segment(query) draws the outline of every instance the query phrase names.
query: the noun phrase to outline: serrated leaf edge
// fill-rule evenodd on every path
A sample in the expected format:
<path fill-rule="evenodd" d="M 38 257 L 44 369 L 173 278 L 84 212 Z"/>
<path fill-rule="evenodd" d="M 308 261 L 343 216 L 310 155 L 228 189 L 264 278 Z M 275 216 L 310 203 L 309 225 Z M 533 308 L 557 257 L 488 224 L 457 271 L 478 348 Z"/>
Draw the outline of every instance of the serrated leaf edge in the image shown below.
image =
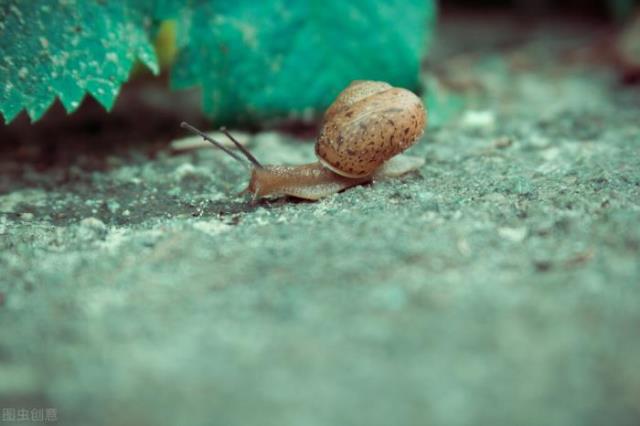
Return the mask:
<path fill-rule="evenodd" d="M 130 80 L 128 76 L 127 78 L 117 81 L 117 92 L 113 97 L 113 102 L 107 102 L 100 99 L 97 93 L 79 86 L 81 91 L 78 97 L 73 97 L 69 98 L 65 101 L 61 100 L 66 97 L 61 91 L 56 90 L 54 95 L 41 104 L 46 105 L 44 108 L 37 108 L 28 105 L 24 105 L 20 108 L 14 111 L 8 109 L 0 104 L 0 113 L 4 119 L 5 125 L 9 125 L 21 112 L 26 111 L 29 117 L 31 123 L 38 121 L 51 107 L 58 98 L 68 114 L 73 113 L 82 103 L 88 94 L 92 97 L 105 108 L 106 111 L 110 111 L 115 103 L 123 84 Z M 158 58 L 152 47 L 150 51 L 143 54 L 137 53 L 128 66 L 127 73 L 129 76 L 137 60 L 144 65 L 153 75 L 158 76 L 160 71 L 159 69 Z"/>

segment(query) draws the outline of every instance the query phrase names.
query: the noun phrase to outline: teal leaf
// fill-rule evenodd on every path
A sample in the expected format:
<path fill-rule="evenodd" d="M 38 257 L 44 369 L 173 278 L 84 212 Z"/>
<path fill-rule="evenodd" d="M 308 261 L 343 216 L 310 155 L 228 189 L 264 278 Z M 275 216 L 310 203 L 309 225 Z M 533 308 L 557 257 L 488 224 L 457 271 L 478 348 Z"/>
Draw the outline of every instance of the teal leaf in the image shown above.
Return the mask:
<path fill-rule="evenodd" d="M 176 44 L 181 51 L 172 72 L 172 86 L 178 88 L 201 87 L 205 111 L 218 120 L 231 121 L 251 120 L 314 113 L 324 109 L 340 90 L 353 79 L 377 79 L 413 89 L 417 88 L 420 64 L 435 12 L 435 0 L 356 0 L 349 2 L 338 0 L 313 0 L 301 2 L 292 0 L 264 0 L 260 2 L 245 0 L 94 0 L 90 1 L 74 0 L 5 0 L 0 5 L 0 110 L 7 123 L 25 108 L 32 120 L 40 118 L 57 97 L 68 112 L 74 111 L 88 93 L 108 109 L 112 107 L 122 84 L 128 79 L 134 61 L 139 60 L 157 74 L 158 64 L 151 40 L 162 19 L 174 19 L 178 22 Z"/>
<path fill-rule="evenodd" d="M 178 44 L 182 47 L 170 78 L 174 88 L 201 87 L 204 110 L 218 121 L 254 121 L 266 118 L 322 111 L 343 87 L 355 79 L 385 80 L 392 84 L 413 89 L 418 87 L 419 69 L 436 8 L 434 0 L 388 0 L 383 2 L 375 0 L 311 0 L 307 1 L 285 0 L 221 0 L 215 1 L 191 0 L 188 12 L 179 18 Z"/>
<path fill-rule="evenodd" d="M 8 124 L 24 107 L 33 121 L 40 118 L 58 96 L 69 113 L 77 108 L 85 95 L 89 93 L 108 109 L 112 106 L 123 82 L 127 80 L 134 61 L 138 59 L 154 72 L 158 72 L 157 60 L 149 35 L 152 25 L 149 2 L 145 0 L 98 1 L 72 0 L 4 0 L 0 6 L 0 81 L 0 111 Z"/>

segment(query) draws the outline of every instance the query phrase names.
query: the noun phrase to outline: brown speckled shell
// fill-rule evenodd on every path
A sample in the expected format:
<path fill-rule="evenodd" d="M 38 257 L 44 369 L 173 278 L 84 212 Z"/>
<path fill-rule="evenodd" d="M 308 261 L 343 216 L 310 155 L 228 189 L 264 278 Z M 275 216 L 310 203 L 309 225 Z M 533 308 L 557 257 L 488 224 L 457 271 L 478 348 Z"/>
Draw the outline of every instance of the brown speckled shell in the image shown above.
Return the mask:
<path fill-rule="evenodd" d="M 354 81 L 337 96 L 333 103 L 329 106 L 325 112 L 323 119 L 325 122 L 338 112 L 371 95 L 391 88 L 393 87 L 385 82 L 361 80 Z"/>
<path fill-rule="evenodd" d="M 338 174 L 349 177 L 360 177 L 372 175 L 384 162 L 408 148 L 422 135 L 426 122 L 426 113 L 420 98 L 406 89 L 390 87 L 387 83 L 369 81 L 355 81 L 343 91 L 325 113 L 324 121 L 315 148 L 317 156 L 322 164 Z"/>

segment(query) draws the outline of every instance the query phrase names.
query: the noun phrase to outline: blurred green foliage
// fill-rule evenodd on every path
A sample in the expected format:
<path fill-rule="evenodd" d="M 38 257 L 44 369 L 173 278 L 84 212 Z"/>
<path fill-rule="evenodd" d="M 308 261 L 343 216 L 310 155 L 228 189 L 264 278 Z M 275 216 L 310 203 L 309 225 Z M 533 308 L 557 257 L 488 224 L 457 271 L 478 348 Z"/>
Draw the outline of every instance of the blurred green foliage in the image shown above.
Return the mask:
<path fill-rule="evenodd" d="M 174 88 L 202 87 L 204 110 L 217 120 L 249 121 L 319 111 L 352 79 L 379 79 L 413 89 L 417 88 L 420 63 L 435 14 L 435 0 L 356 0 L 347 2 L 340 0 L 263 0 L 259 2 L 247 0 L 124 0 L 120 1 L 44 0 L 4 0 L 0 5 L 0 105 L 0 111 L 8 123 L 24 108 L 33 121 L 39 119 L 58 96 L 69 113 L 77 108 L 85 94 L 89 93 L 108 109 L 112 106 L 121 86 L 128 78 L 137 58 L 155 73 L 159 71 L 157 55 L 152 42 L 163 19 L 176 20 L 178 54 L 171 72 L 171 83 Z"/>
<path fill-rule="evenodd" d="M 58 96 L 69 113 L 77 108 L 87 91 L 108 109 L 112 106 L 122 83 L 127 80 L 134 61 L 138 58 L 154 72 L 158 71 L 156 57 L 149 36 L 151 28 L 148 12 L 133 1 L 112 1 L 108 2 L 61 0 L 57 1 L 37 0 L 26 2 L 19 0 L 5 0 L 0 7 L 0 82 L 0 110 L 8 123 L 25 107 L 32 120 L 38 120 Z"/>
<path fill-rule="evenodd" d="M 622 20 L 629 18 L 635 8 L 640 4 L 640 0 L 480 0 L 447 0 L 442 2 L 452 5 L 470 7 L 488 7 L 515 8 L 521 13 L 531 14 L 532 13 L 539 13 L 543 14 L 560 11 L 604 16 Z"/>

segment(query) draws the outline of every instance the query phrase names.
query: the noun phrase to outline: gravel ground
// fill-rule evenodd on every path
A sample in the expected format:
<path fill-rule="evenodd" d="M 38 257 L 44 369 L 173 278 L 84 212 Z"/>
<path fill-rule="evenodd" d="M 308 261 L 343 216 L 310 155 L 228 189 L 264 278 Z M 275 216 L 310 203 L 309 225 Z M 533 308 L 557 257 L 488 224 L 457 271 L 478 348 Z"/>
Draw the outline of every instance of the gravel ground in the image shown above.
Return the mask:
<path fill-rule="evenodd" d="M 282 199 L 251 204 L 237 193 L 246 183 L 246 171 L 213 148 L 178 154 L 168 149 L 166 137 L 143 144 L 116 141 L 111 149 L 85 139 L 84 147 L 57 145 L 53 162 L 45 144 L 21 144 L 0 156 L 0 407 L 53 408 L 59 424 L 82 425 L 427 425 L 637 425 L 640 421 L 640 89 L 621 85 L 613 71 L 594 64 L 588 49 L 601 29 L 583 23 L 521 27 L 499 19 L 491 25 L 467 17 L 445 21 L 423 79 L 430 92 L 432 126 L 412 152 L 427 159 L 419 173 L 355 188 L 314 203 Z M 248 145 L 265 163 L 297 163 L 313 160 L 312 138 L 267 130 L 253 135 Z M 64 141 L 66 128 L 48 134 Z"/>

